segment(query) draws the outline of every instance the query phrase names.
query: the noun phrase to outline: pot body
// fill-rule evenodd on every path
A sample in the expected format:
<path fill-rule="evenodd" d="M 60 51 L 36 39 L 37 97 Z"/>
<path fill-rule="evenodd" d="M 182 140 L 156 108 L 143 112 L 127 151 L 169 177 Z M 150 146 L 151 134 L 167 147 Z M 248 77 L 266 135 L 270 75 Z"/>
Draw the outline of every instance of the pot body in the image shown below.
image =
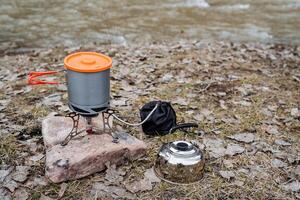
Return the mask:
<path fill-rule="evenodd" d="M 91 73 L 86 73 L 78 72 L 70 70 L 67 70 L 66 78 L 67 82 L 68 94 L 69 105 L 70 109 L 80 114 L 85 115 L 97 115 L 100 111 L 104 110 L 109 107 L 110 93 L 110 69 L 108 69 L 103 71 Z"/>
<path fill-rule="evenodd" d="M 177 141 L 169 143 L 163 145 L 158 153 L 154 168 L 156 174 L 163 180 L 173 183 L 182 184 L 186 184 L 193 183 L 199 181 L 203 177 L 204 167 L 205 163 L 203 154 L 198 147 L 191 143 L 184 141 Z"/>

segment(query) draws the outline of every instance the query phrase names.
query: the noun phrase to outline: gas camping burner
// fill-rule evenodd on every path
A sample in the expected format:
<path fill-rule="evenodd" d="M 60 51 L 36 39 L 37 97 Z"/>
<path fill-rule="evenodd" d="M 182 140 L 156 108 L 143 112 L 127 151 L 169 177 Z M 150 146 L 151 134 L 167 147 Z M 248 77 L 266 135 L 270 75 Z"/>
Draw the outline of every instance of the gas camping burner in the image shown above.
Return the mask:
<path fill-rule="evenodd" d="M 76 136 L 84 132 L 85 132 L 88 134 L 94 134 L 100 131 L 109 133 L 111 130 L 112 129 L 109 123 L 109 120 L 112 115 L 113 112 L 111 110 L 107 109 L 101 112 L 102 116 L 102 118 L 103 130 L 100 130 L 92 125 L 92 119 L 97 116 L 98 116 L 98 114 L 95 116 L 79 115 L 81 114 L 74 112 L 69 113 L 64 117 L 69 117 L 72 119 L 73 123 L 72 128 L 70 132 L 61 144 L 61 145 L 65 146 L 64 145 L 68 144 L 69 141 Z M 85 129 L 81 130 L 78 130 L 79 121 L 80 117 L 84 117 L 86 124 L 86 125 Z M 113 137 L 113 142 L 117 142 L 117 138 L 112 135 Z"/>

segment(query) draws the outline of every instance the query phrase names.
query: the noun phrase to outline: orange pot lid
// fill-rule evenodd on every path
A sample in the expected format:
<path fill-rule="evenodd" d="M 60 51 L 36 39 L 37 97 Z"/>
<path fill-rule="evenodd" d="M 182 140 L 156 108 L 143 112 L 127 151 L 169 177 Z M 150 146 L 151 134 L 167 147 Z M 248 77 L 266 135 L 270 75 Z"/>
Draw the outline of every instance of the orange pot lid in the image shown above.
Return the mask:
<path fill-rule="evenodd" d="M 65 57 L 64 62 L 65 68 L 72 71 L 87 73 L 100 72 L 108 69 L 111 68 L 112 64 L 112 59 L 109 57 L 99 53 L 93 52 L 76 52 Z"/>

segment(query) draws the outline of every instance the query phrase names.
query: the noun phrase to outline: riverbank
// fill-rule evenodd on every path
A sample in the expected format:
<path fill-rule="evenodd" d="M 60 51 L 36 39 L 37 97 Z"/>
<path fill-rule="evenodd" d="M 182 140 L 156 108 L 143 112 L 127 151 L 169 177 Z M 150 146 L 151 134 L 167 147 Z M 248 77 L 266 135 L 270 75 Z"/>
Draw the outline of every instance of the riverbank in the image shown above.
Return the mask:
<path fill-rule="evenodd" d="M 156 44 L 141 46 L 128 45 L 130 46 L 112 45 L 101 46 L 91 45 L 82 47 L 66 48 L 62 47 L 26 52 L 21 54 L 13 53 L 0 57 L 0 147 L 1 163 L 0 180 L 1 184 L 0 195 L 1 199 L 19 198 L 38 199 L 60 198 L 65 199 L 93 199 L 97 195 L 101 199 L 123 198 L 154 199 L 290 199 L 299 198 L 300 158 L 300 92 L 300 46 L 273 44 L 256 44 L 252 43 L 242 44 L 222 42 L 211 43 L 203 42 L 185 42 L 187 43 Z M 64 115 L 67 110 L 67 97 L 65 85 L 53 86 L 28 86 L 26 80 L 29 71 L 39 71 L 54 70 L 59 71 L 56 79 L 64 83 L 63 58 L 68 54 L 78 50 L 97 51 L 113 57 L 113 67 L 111 73 L 111 87 L 112 106 L 118 109 L 123 116 L 132 121 L 139 121 L 138 110 L 144 103 L 154 99 L 171 101 L 177 113 L 178 121 L 196 121 L 201 127 L 189 134 L 179 133 L 162 137 L 149 138 L 142 136 L 139 129 L 123 127 L 123 129 L 138 137 L 142 137 L 149 146 L 146 156 L 140 160 L 87 177 L 82 179 L 61 184 L 50 184 L 44 176 L 44 149 L 41 134 L 41 119 L 53 111 Z M 136 192 L 129 185 L 139 185 L 147 170 L 152 167 L 156 153 L 163 142 L 171 141 L 175 139 L 196 140 L 206 152 L 206 165 L 204 178 L 199 183 L 188 186 L 177 186 L 162 182 L 153 184 L 151 189 L 140 187 Z M 116 176 L 119 181 L 111 180 L 108 176 Z"/>
<path fill-rule="evenodd" d="M 224 1 L 220 0 L 158 0 L 154 2 L 143 0 L 139 1 L 125 0 L 121 2 L 91 0 L 87 1 L 67 1 L 61 2 L 41 0 L 31 0 L 7 1 L 3 0 L 0 6 L 0 53 L 1 51 L 1 43 L 8 43 L 13 42 L 16 46 L 27 47 L 48 47 L 63 44 L 67 46 L 72 45 L 80 45 L 96 41 L 100 41 L 106 44 L 142 44 L 155 41 L 169 41 L 176 42 L 180 40 L 210 40 L 214 41 L 225 40 L 237 42 L 285 43 L 300 44 L 299 25 L 300 2 L 296 0 L 247 0 L 243 1 L 237 0 Z"/>

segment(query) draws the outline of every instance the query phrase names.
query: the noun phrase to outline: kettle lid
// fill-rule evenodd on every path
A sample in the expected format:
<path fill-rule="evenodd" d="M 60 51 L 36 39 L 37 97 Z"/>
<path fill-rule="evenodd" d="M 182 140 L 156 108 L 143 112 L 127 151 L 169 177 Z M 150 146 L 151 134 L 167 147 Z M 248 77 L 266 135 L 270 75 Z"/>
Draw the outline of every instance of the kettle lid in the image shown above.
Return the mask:
<path fill-rule="evenodd" d="M 169 147 L 170 151 L 174 152 L 172 153 L 182 154 L 186 155 L 194 152 L 195 148 L 194 150 L 194 145 L 192 143 L 184 141 L 173 141 L 175 142 L 171 142 Z"/>

